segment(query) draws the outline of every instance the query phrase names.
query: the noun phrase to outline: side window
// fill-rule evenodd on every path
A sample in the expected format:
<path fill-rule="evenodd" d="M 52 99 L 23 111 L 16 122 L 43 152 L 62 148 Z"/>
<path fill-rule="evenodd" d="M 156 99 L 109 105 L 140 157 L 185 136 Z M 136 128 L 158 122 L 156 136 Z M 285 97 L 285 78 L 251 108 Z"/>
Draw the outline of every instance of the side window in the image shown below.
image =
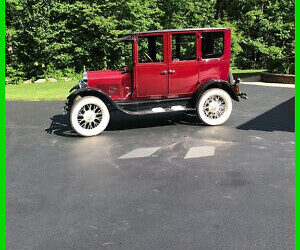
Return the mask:
<path fill-rule="evenodd" d="M 187 34 L 173 34 L 172 37 L 172 61 L 194 60 L 196 59 L 196 37 L 195 33 L 191 33 Z"/>
<path fill-rule="evenodd" d="M 203 32 L 201 38 L 201 43 L 202 57 L 203 59 L 214 58 L 219 58 L 223 55 L 224 51 L 224 32 Z"/>
<path fill-rule="evenodd" d="M 164 36 L 161 35 L 157 36 L 138 37 L 138 59 L 139 63 L 164 62 L 163 61 L 163 37 Z"/>

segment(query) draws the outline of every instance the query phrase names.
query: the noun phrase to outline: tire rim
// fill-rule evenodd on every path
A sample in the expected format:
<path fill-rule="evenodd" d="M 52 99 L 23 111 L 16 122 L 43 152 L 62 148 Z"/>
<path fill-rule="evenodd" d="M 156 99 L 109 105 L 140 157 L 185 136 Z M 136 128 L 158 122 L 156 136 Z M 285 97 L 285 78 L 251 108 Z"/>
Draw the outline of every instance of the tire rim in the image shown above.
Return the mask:
<path fill-rule="evenodd" d="M 78 124 L 83 128 L 86 129 L 94 129 L 97 127 L 98 127 L 102 120 L 102 111 L 100 107 L 98 105 L 94 104 L 87 104 L 83 106 L 82 106 L 79 111 L 77 117 Z"/>
<path fill-rule="evenodd" d="M 226 109 L 226 102 L 224 98 L 218 95 L 212 95 L 205 101 L 203 107 L 203 111 L 206 117 L 207 117 L 210 119 L 218 119 L 225 113 Z"/>

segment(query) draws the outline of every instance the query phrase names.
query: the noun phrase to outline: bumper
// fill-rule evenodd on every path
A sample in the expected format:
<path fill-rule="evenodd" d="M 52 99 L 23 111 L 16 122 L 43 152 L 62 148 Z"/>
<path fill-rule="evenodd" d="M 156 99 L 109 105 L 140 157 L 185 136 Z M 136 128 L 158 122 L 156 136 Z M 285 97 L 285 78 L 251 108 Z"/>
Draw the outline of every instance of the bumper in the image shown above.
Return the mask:
<path fill-rule="evenodd" d="M 70 112 L 70 108 L 67 101 L 65 101 L 65 104 L 63 108 L 63 114 L 65 115 L 69 113 Z"/>
<path fill-rule="evenodd" d="M 69 93 L 73 92 L 74 90 L 78 90 L 82 88 L 87 88 L 87 83 L 85 81 L 81 80 L 79 80 L 79 83 L 70 89 Z"/>
<path fill-rule="evenodd" d="M 80 80 L 78 84 L 71 88 L 69 92 L 70 94 L 67 98 L 65 102 L 64 109 L 63 107 L 64 114 L 66 114 L 70 112 L 72 105 L 76 96 L 77 96 L 77 92 L 78 92 L 83 89 L 86 89 L 87 87 L 87 83 L 81 80 Z"/>

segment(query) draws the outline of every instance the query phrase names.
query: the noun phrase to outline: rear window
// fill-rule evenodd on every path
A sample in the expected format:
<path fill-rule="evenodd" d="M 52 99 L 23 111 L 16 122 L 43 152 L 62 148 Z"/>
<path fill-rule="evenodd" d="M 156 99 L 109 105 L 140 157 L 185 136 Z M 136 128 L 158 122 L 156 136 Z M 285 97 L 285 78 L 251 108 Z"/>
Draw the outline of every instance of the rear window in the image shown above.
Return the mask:
<path fill-rule="evenodd" d="M 201 47 L 202 57 L 203 59 L 214 58 L 221 58 L 224 53 L 224 32 L 203 32 L 201 38 Z"/>

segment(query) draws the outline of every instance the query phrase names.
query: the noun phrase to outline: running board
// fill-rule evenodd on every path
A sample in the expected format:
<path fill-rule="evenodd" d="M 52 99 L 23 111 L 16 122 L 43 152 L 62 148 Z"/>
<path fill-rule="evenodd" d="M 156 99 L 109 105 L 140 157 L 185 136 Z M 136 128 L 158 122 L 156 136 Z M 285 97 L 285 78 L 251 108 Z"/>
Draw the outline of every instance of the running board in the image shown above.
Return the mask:
<path fill-rule="evenodd" d="M 190 111 L 194 111 L 196 110 L 192 108 L 188 108 L 180 105 L 175 105 L 177 106 L 172 106 L 169 108 L 157 107 L 150 109 L 152 110 L 147 110 L 131 111 L 125 110 L 123 109 L 122 111 L 128 114 L 133 115 L 142 115 L 155 114 L 172 113 L 177 113 Z"/>

